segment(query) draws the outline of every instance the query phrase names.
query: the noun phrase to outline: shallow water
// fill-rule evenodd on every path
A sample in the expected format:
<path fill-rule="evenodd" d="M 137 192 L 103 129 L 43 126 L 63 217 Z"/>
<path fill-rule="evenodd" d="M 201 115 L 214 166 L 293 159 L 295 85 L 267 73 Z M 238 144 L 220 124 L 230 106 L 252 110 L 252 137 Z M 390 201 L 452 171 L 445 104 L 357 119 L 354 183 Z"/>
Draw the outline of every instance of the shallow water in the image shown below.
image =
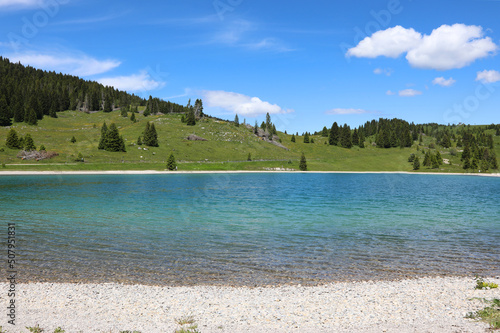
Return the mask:
<path fill-rule="evenodd" d="M 27 176 L 0 176 L 0 220 L 7 236 L 7 223 L 16 223 L 18 273 L 21 281 L 115 282 L 172 285 L 214 284 L 235 285 L 316 284 L 334 281 L 368 279 L 391 279 L 432 275 L 500 275 L 500 178 L 446 175 L 258 173 L 252 174 L 101 175 Z"/>

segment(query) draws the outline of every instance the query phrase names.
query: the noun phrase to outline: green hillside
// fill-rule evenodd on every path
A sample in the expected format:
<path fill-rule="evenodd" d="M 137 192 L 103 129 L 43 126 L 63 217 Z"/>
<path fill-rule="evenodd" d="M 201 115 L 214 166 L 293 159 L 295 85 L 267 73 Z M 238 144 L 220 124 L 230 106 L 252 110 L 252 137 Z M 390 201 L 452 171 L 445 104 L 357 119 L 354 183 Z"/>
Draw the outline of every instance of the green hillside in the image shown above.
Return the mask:
<path fill-rule="evenodd" d="M 304 144 L 301 136 L 296 137 L 296 143 L 291 142 L 291 135 L 277 132 L 282 143 L 288 150 L 276 146 L 255 135 L 252 130 L 241 124 L 238 128 L 234 123 L 205 117 L 198 121 L 194 127 L 181 122 L 181 114 L 158 115 L 145 117 L 141 114 L 136 114 L 137 122 L 133 122 L 128 118 L 122 117 L 120 111 L 87 113 L 78 111 L 66 111 L 57 113 L 58 118 L 45 117 L 35 126 L 30 126 L 23 123 L 15 123 L 9 127 L 0 127 L 0 162 L 5 166 L 4 170 L 165 170 L 167 157 L 173 152 L 178 163 L 178 170 L 265 170 L 269 168 L 284 168 L 297 170 L 301 153 L 305 153 L 309 171 L 412 171 L 412 164 L 407 161 L 411 153 L 417 154 L 423 162 L 424 152 L 431 142 L 435 142 L 434 138 L 425 136 L 421 147 L 416 140 L 411 148 L 377 148 L 372 145 L 373 137 L 366 138 L 365 148 L 354 147 L 350 149 L 325 144 L 329 139 L 318 135 L 311 135 L 315 143 Z M 37 149 L 43 144 L 47 151 L 58 153 L 56 157 L 39 161 L 22 159 L 17 157 L 20 150 L 7 148 L 5 139 L 11 127 L 22 137 L 29 133 L 32 137 Z M 127 152 L 110 152 L 97 149 L 103 122 L 116 124 L 125 141 Z M 422 166 L 419 171 L 440 172 L 464 172 L 461 166 L 460 154 L 452 156 L 449 149 L 439 148 L 442 157 L 450 161 L 450 165 L 445 164 L 436 169 L 432 169 Z M 138 146 L 136 142 L 143 133 L 147 121 L 154 122 L 158 135 L 159 147 Z M 192 133 L 208 141 L 190 141 L 186 138 Z M 496 155 L 500 154 L 498 147 L 500 137 L 495 136 Z M 85 162 L 75 162 L 79 154 L 83 155 Z M 495 130 L 488 130 L 487 133 L 494 134 Z M 70 142 L 74 135 L 76 143 Z M 252 161 L 247 161 L 250 153 Z"/>

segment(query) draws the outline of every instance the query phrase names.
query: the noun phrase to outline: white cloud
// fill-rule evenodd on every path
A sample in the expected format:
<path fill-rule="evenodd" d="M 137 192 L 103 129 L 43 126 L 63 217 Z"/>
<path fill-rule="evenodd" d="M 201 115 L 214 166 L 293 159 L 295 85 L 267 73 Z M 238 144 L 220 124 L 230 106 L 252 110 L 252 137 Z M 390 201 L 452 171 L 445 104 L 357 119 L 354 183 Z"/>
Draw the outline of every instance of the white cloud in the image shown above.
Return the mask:
<path fill-rule="evenodd" d="M 449 87 L 453 85 L 453 84 L 457 81 L 452 78 L 446 79 L 443 77 L 436 77 L 432 82 L 435 86 L 436 84 L 445 87 Z"/>
<path fill-rule="evenodd" d="M 100 83 L 106 86 L 111 86 L 118 90 L 133 91 L 147 91 L 157 89 L 163 87 L 166 83 L 153 80 L 150 76 L 146 71 L 142 71 L 138 74 L 134 74 L 129 76 L 122 76 L 106 78 L 103 78 L 96 80 Z"/>
<path fill-rule="evenodd" d="M 270 104 L 269 102 L 263 101 L 257 97 L 252 97 L 237 93 L 222 91 L 203 91 L 202 94 L 203 95 L 205 104 L 209 107 L 219 107 L 238 115 L 242 116 L 253 117 L 268 113 L 271 114 L 284 114 L 293 112 L 293 110 L 285 110 L 275 104 Z"/>
<path fill-rule="evenodd" d="M 406 97 L 411 97 L 419 95 L 423 94 L 421 93 L 423 92 L 413 89 L 407 89 L 399 91 L 399 96 Z"/>
<path fill-rule="evenodd" d="M 479 26 L 467 26 L 463 24 L 455 24 L 451 26 L 444 25 L 432 31 L 432 33 L 423 37 L 422 42 L 415 48 L 409 51 L 406 57 L 410 64 L 414 67 L 428 69 L 446 70 L 465 67 L 478 59 L 486 57 L 494 53 L 498 47 L 489 37 L 484 37 L 483 29 Z"/>
<path fill-rule="evenodd" d="M 376 32 L 370 37 L 366 37 L 356 46 L 348 50 L 346 56 L 373 58 L 380 56 L 395 58 L 406 52 L 406 58 L 411 66 L 424 69 L 448 70 L 467 66 L 476 60 L 492 55 L 497 51 L 498 47 L 489 37 L 485 37 L 481 26 L 467 26 L 463 24 L 456 24 L 452 25 L 443 25 L 436 29 L 429 35 L 422 35 L 411 28 L 407 29 L 399 26 Z"/>
<path fill-rule="evenodd" d="M 329 110 L 325 112 L 325 114 L 332 115 L 344 115 L 357 114 L 361 114 L 372 113 L 369 111 L 361 109 L 347 108 L 334 108 L 336 109 Z"/>
<path fill-rule="evenodd" d="M 14 54 L 6 56 L 13 62 L 20 62 L 24 65 L 29 65 L 36 68 L 52 71 L 60 72 L 78 76 L 89 76 L 103 73 L 119 66 L 121 63 L 115 60 L 99 60 L 85 55 L 79 56 L 57 56 L 45 54 Z"/>
<path fill-rule="evenodd" d="M 391 95 L 389 96 L 394 95 L 397 93 L 390 91 L 392 90 L 388 90 L 386 93 L 386 95 Z"/>
<path fill-rule="evenodd" d="M 500 81 L 500 72 L 493 70 L 483 70 L 485 71 L 477 72 L 477 74 L 476 81 L 480 81 L 484 83 L 494 83 Z"/>
<path fill-rule="evenodd" d="M 375 58 L 379 56 L 383 56 L 395 58 L 415 47 L 420 41 L 422 37 L 420 33 L 416 32 L 413 28 L 406 29 L 398 25 L 398 26 L 381 31 L 377 31 L 370 37 L 364 38 L 356 47 L 352 48 L 347 51 L 348 56 Z"/>

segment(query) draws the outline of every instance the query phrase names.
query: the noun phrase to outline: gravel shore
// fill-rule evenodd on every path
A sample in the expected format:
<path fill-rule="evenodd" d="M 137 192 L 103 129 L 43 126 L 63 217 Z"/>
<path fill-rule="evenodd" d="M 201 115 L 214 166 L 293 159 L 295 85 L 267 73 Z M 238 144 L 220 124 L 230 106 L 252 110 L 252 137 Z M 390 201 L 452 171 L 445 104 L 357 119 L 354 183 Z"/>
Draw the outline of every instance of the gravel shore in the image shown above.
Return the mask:
<path fill-rule="evenodd" d="M 475 298 L 500 298 L 500 289 L 474 290 L 475 282 L 472 278 L 451 277 L 394 281 L 335 283 L 316 287 L 287 286 L 257 288 L 196 286 L 192 287 L 158 287 L 141 285 L 40 283 L 16 285 L 16 326 L 9 325 L 5 313 L 1 317 L 0 325 L 8 332 L 28 332 L 25 327 L 38 325 L 50 333 L 59 325 L 67 332 L 119 332 L 125 330 L 147 332 L 174 332 L 179 326 L 175 320 L 192 315 L 200 332 L 408 332 L 485 332 L 488 325 L 463 318 L 466 313 L 484 307 L 483 303 Z M 0 299 L 4 313 L 9 300 L 7 294 L 9 286 L 5 283 L 0 283 L 2 291 Z M 489 282 L 500 283 L 500 277 L 485 279 Z"/>

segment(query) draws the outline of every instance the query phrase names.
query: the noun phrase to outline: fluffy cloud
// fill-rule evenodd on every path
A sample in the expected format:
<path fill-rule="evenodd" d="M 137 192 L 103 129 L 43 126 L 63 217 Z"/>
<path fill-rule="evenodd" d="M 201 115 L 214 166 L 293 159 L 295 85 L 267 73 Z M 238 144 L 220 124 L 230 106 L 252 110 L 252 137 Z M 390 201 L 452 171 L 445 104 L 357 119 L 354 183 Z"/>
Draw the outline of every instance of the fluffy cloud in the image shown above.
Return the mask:
<path fill-rule="evenodd" d="M 325 114 L 332 115 L 342 115 L 359 114 L 363 114 L 370 113 L 370 111 L 362 110 L 364 109 L 345 108 L 334 108 L 336 109 L 329 110 L 325 112 Z"/>
<path fill-rule="evenodd" d="M 385 30 L 376 32 L 370 37 L 365 38 L 355 47 L 348 50 L 346 55 L 350 56 L 372 58 L 383 56 L 395 58 L 415 47 L 422 40 L 422 35 L 411 28 L 410 29 L 406 29 L 400 26 L 396 26 Z"/>
<path fill-rule="evenodd" d="M 422 93 L 422 92 L 417 90 L 411 89 L 407 89 L 399 91 L 399 96 L 406 97 L 411 97 L 419 95 L 423 94 Z"/>
<path fill-rule="evenodd" d="M 42 54 L 14 54 L 6 56 L 13 62 L 20 62 L 24 65 L 29 65 L 36 68 L 79 76 L 89 76 L 103 73 L 119 66 L 121 62 L 114 60 L 98 60 L 94 58 L 86 56 L 58 56 Z"/>
<path fill-rule="evenodd" d="M 480 81 L 486 83 L 494 83 L 500 81 L 500 72 L 493 70 L 485 70 L 477 73 L 476 81 Z"/>
<path fill-rule="evenodd" d="M 389 68 L 385 69 L 380 68 L 376 68 L 374 71 L 374 74 L 379 74 L 377 75 L 383 74 L 387 76 L 391 76 L 391 75 L 393 72 L 393 70 Z"/>
<path fill-rule="evenodd" d="M 406 52 L 406 58 L 412 67 L 426 69 L 446 70 L 460 68 L 467 66 L 476 60 L 494 54 L 499 47 L 489 37 L 485 37 L 481 26 L 467 26 L 463 24 L 455 24 L 451 25 L 443 25 L 436 29 L 429 35 L 422 35 L 412 29 L 406 29 L 400 26 L 376 32 L 370 37 L 366 37 L 357 46 L 347 50 L 347 56 L 374 58 L 380 56 L 395 58 Z"/>
<path fill-rule="evenodd" d="M 142 71 L 138 74 L 134 74 L 129 76 L 122 76 L 98 79 L 98 82 L 106 86 L 113 86 L 115 89 L 129 91 L 147 91 L 157 89 L 163 87 L 166 83 L 153 80 L 150 76 L 146 71 Z"/>
<path fill-rule="evenodd" d="M 392 96 L 390 95 L 395 95 L 395 92 L 394 92 L 390 90 L 389 89 L 386 93 L 386 95 Z"/>
<path fill-rule="evenodd" d="M 281 114 L 293 112 L 292 110 L 285 110 L 275 104 L 270 104 L 269 102 L 263 101 L 257 97 L 251 97 L 241 94 L 232 92 L 220 91 L 203 91 L 202 93 L 205 104 L 209 107 L 219 107 L 226 110 L 241 116 L 253 117 L 268 113 L 271 114 Z"/>
<path fill-rule="evenodd" d="M 446 79 L 443 77 L 436 77 L 432 82 L 435 86 L 436 84 L 445 87 L 449 87 L 453 85 L 453 84 L 457 81 L 452 78 Z"/>

